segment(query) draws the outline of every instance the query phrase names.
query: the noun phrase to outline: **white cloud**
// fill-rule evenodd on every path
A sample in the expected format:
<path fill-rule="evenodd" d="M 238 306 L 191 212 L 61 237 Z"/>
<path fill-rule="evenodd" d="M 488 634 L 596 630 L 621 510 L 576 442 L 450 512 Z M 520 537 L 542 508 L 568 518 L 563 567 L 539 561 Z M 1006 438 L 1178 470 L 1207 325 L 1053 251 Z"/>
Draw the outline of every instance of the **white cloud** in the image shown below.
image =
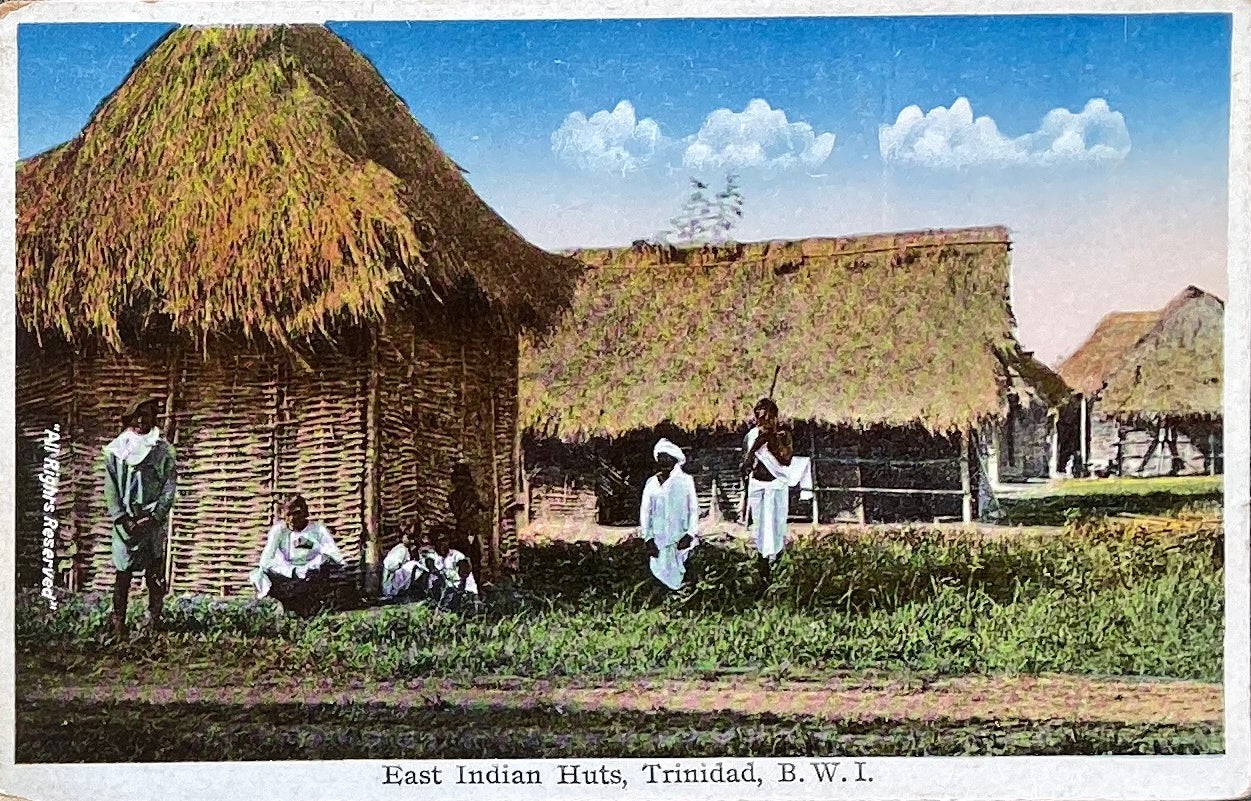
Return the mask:
<path fill-rule="evenodd" d="M 621 100 L 611 112 L 604 110 L 593 113 L 589 119 L 581 112 L 571 112 L 551 137 L 552 150 L 564 161 L 585 170 L 624 173 L 636 170 L 650 162 L 664 141 L 657 123 L 648 117 L 638 121 L 633 105 L 628 100 Z"/>
<path fill-rule="evenodd" d="M 827 132 L 817 135 L 810 124 L 803 122 L 789 122 L 784 111 L 772 108 L 764 99 L 752 99 L 742 112 L 734 112 L 727 108 L 718 109 L 710 114 L 698 132 L 687 140 L 687 146 L 683 156 L 683 164 L 691 169 L 788 168 L 799 166 L 816 167 L 828 158 L 834 146 L 836 135 Z"/>
<path fill-rule="evenodd" d="M 1038 130 L 1015 138 L 1003 135 L 989 116 L 974 117 L 969 101 L 961 96 L 948 108 L 939 106 L 924 114 L 916 104 L 903 109 L 893 125 L 880 125 L 879 146 L 883 161 L 937 167 L 953 168 L 984 164 L 1009 165 L 1040 165 L 1081 162 L 1105 162 L 1123 160 L 1130 150 L 1130 138 L 1122 113 L 1111 110 L 1106 100 L 1099 98 L 1089 100 L 1082 111 L 1075 113 L 1063 108 L 1053 109 L 1045 115 Z"/>

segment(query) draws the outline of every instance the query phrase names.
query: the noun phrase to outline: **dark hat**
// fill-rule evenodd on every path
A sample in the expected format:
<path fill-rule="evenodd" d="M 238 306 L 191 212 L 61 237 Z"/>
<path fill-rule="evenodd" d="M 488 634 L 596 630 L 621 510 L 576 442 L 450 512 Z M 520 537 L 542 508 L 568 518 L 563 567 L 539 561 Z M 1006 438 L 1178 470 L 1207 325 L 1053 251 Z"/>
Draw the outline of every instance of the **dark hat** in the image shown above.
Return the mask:
<path fill-rule="evenodd" d="M 151 410 L 154 416 L 159 416 L 163 409 L 163 401 L 159 399 L 146 399 L 137 402 L 119 417 L 123 425 L 127 424 L 143 411 L 147 409 Z"/>

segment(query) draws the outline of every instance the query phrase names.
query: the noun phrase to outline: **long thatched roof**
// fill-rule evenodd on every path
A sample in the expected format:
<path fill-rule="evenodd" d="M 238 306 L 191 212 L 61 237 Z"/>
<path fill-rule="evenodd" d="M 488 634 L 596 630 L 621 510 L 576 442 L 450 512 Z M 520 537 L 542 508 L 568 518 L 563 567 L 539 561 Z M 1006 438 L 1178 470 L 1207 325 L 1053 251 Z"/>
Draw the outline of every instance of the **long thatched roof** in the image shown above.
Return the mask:
<path fill-rule="evenodd" d="M 581 251 L 574 255 L 588 266 L 569 313 L 544 345 L 523 344 L 521 371 L 521 424 L 537 432 L 571 439 L 615 435 L 667 421 L 691 430 L 736 427 L 769 387 L 776 367 L 781 369 L 775 396 L 785 416 L 840 426 L 921 425 L 935 432 L 957 431 L 1003 415 L 1008 392 L 1068 394 L 1059 378 L 1019 349 L 1009 302 L 1009 234 L 1003 227 L 981 228 L 682 249 L 642 245 L 627 249 Z"/>
<path fill-rule="evenodd" d="M 1099 393 L 1112 373 L 1119 367 L 1125 354 L 1147 335 L 1160 319 L 1160 311 L 1132 311 L 1110 313 L 1100 320 L 1095 330 L 1079 349 L 1071 355 L 1060 365 L 1058 372 L 1075 391 L 1090 395 Z"/>
<path fill-rule="evenodd" d="M 543 328 L 569 300 L 581 266 L 530 245 L 483 202 L 367 59 L 323 26 L 177 28 L 151 50 L 75 139 L 18 166 L 18 313 L 25 330 L 75 340 L 94 335 L 118 347 L 125 332 L 157 326 L 196 338 L 231 330 L 281 341 L 378 319 L 392 303 L 480 297 L 509 325 Z"/>
<path fill-rule="evenodd" d="M 1124 419 L 1195 418 L 1214 419 L 1222 416 L 1222 391 L 1224 332 L 1223 321 L 1224 305 L 1223 300 L 1191 285 L 1170 302 L 1161 312 L 1157 323 L 1124 357 L 1120 365 L 1109 378 L 1101 398 L 1100 411 Z"/>

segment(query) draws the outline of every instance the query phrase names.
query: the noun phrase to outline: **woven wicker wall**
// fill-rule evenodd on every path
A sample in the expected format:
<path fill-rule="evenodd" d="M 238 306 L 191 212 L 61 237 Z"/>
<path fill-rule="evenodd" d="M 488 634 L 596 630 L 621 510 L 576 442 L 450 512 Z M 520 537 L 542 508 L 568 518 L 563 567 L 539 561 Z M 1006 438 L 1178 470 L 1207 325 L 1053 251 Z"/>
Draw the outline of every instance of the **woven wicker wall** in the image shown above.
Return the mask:
<path fill-rule="evenodd" d="M 110 530 L 103 498 L 103 446 L 119 433 L 121 411 L 141 397 L 163 399 L 169 416 L 160 422 L 178 454 L 179 488 L 171 529 L 169 573 L 174 591 L 226 595 L 247 591 L 246 574 L 255 566 L 282 495 L 299 492 L 308 500 L 312 518 L 325 522 L 354 568 L 360 559 L 365 521 L 364 496 L 368 361 L 363 344 L 351 339 L 336 351 L 321 347 L 311 370 L 296 367 L 277 357 L 260 354 L 42 357 L 37 352 L 24 359 L 18 374 L 18 569 L 26 581 L 38 582 L 42 513 L 38 480 L 44 428 L 59 422 L 64 430 L 60 495 L 62 552 L 76 535 L 82 552 L 76 586 L 106 589 L 112 582 Z M 397 542 L 400 528 L 451 524 L 448 497 L 452 467 L 459 458 L 467 459 L 485 506 L 497 509 L 514 499 L 517 339 L 485 326 L 420 326 L 393 322 L 378 339 L 381 538 L 384 550 Z M 516 531 L 511 519 L 499 523 L 486 576 L 516 568 Z"/>
<path fill-rule="evenodd" d="M 531 518 L 536 521 L 560 520 L 578 522 L 593 523 L 597 522 L 598 499 L 594 489 L 540 484 L 532 487 L 530 500 Z"/>
<path fill-rule="evenodd" d="M 483 504 L 492 509 L 515 498 L 513 448 L 516 412 L 517 338 L 495 332 L 485 324 L 416 323 L 400 319 L 389 322 L 379 341 L 382 478 L 381 494 L 383 551 L 396 543 L 401 529 L 419 526 L 427 531 L 454 523 L 448 502 L 453 465 L 462 458 L 468 465 Z M 492 543 L 481 576 L 487 579 L 516 568 L 516 531 L 511 519 L 499 526 L 498 543 Z"/>
<path fill-rule="evenodd" d="M 272 518 L 272 439 L 277 397 L 277 372 L 273 360 L 257 354 L 225 356 L 207 360 L 194 355 L 184 358 L 180 381 L 173 395 L 173 430 L 165 432 L 175 446 L 179 468 L 179 491 L 171 527 L 169 571 L 172 591 L 230 595 L 244 589 L 248 572 L 256 565 Z"/>
<path fill-rule="evenodd" d="M 350 565 L 357 565 L 362 551 L 363 516 L 362 496 L 365 479 L 365 385 L 369 364 L 359 353 L 351 351 L 334 352 L 322 350 L 310 370 L 292 368 L 284 380 L 278 408 L 277 465 L 274 473 L 276 498 L 298 492 L 308 503 L 310 518 L 327 526 Z"/>
<path fill-rule="evenodd" d="M 114 575 L 111 553 L 111 529 L 104 498 L 104 466 L 103 447 L 116 437 L 121 430 L 120 415 L 138 400 L 152 398 L 165 400 L 169 392 L 171 375 L 168 361 L 155 356 L 136 356 L 107 353 L 96 357 L 79 359 L 76 363 L 74 461 L 73 511 L 83 569 L 80 586 L 103 590 L 112 586 Z"/>
<path fill-rule="evenodd" d="M 497 572 L 505 574 L 517 572 L 520 567 L 517 522 L 516 514 L 503 514 L 498 511 L 517 501 L 519 492 L 518 463 L 520 456 L 520 443 L 517 430 L 518 416 L 518 340 L 514 337 L 503 337 L 497 334 L 489 344 L 490 360 L 494 368 L 492 391 L 494 399 L 493 414 L 495 426 L 495 467 L 494 482 L 497 501 L 498 536 L 497 551 L 498 555 Z"/>
<path fill-rule="evenodd" d="M 423 518 L 424 489 L 422 485 L 424 457 L 418 445 L 425 432 L 425 418 L 422 414 L 424 386 L 419 380 L 415 356 L 417 344 L 414 327 L 410 322 L 392 322 L 378 339 L 378 363 L 382 379 L 379 384 L 379 425 L 381 531 L 380 536 L 383 554 L 397 543 L 402 530 L 425 529 L 428 524 Z"/>

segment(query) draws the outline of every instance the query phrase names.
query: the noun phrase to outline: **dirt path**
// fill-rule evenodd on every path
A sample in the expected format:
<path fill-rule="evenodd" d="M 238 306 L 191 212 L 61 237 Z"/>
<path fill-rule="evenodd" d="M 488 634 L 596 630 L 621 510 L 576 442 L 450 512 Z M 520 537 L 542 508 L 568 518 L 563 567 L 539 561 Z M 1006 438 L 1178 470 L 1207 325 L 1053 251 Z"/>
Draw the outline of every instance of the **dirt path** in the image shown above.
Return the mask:
<path fill-rule="evenodd" d="M 708 680 L 638 680 L 600 683 L 492 678 L 469 681 L 418 679 L 399 682 L 354 682 L 338 687 L 325 680 L 299 683 L 287 677 L 267 677 L 243 687 L 213 686 L 186 675 L 160 686 L 105 679 L 59 687 L 49 675 L 18 693 L 23 701 L 48 702 L 137 700 L 166 704 L 206 702 L 246 707 L 277 703 L 371 703 L 403 708 L 449 705 L 471 708 L 529 709 L 549 706 L 569 715 L 582 711 L 733 712 L 752 715 L 803 716 L 824 720 L 865 721 L 886 719 L 900 721 L 1047 720 L 1188 724 L 1222 721 L 1222 686 L 1191 682 L 1153 682 L 1095 679 L 1067 676 L 949 678 L 931 682 L 856 675 L 786 683 L 757 677 Z"/>

